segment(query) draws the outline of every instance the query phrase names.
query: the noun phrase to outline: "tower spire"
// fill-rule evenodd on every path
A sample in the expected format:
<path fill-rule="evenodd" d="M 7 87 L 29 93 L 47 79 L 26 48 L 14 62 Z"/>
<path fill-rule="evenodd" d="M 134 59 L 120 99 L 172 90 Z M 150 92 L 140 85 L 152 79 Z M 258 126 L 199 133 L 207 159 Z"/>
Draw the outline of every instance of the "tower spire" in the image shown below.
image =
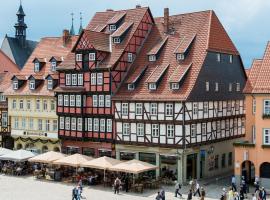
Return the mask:
<path fill-rule="evenodd" d="M 72 19 L 72 23 L 70 31 L 70 35 L 75 35 L 74 27 L 73 23 L 74 19 L 73 15 L 74 17 L 74 13 L 71 13 Z"/>
<path fill-rule="evenodd" d="M 78 34 L 80 35 L 83 30 L 82 23 L 82 13 L 80 11 L 80 26 Z"/>
<path fill-rule="evenodd" d="M 20 1 L 20 5 L 18 10 L 16 14 L 17 16 L 17 24 L 16 22 L 14 26 L 15 28 L 15 36 L 19 41 L 22 47 L 25 47 L 26 43 L 26 32 L 27 26 L 24 21 L 25 14 L 23 9 L 21 0 Z"/>

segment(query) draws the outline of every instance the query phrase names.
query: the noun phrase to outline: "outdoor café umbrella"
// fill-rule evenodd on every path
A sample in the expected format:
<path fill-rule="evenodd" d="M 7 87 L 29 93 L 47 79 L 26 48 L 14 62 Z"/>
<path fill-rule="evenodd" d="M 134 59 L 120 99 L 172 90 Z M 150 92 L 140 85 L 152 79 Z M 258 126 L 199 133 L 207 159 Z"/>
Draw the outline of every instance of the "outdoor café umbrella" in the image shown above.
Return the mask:
<path fill-rule="evenodd" d="M 118 160 L 105 156 L 102 156 L 104 157 L 97 158 L 86 162 L 82 164 L 82 167 L 91 168 L 100 169 L 104 170 L 104 181 L 105 179 L 105 171 L 111 168 L 112 166 L 122 163 L 122 161 Z"/>
<path fill-rule="evenodd" d="M 49 164 L 56 160 L 58 160 L 65 157 L 66 155 L 59 152 L 50 151 L 45 153 L 44 153 L 31 158 L 28 160 L 29 162 L 44 163 Z"/>
<path fill-rule="evenodd" d="M 79 154 L 74 154 L 69 156 L 68 156 L 60 159 L 53 162 L 53 164 L 60 165 L 70 166 L 78 168 L 79 167 L 84 163 L 88 161 L 94 159 L 91 157 Z"/>
<path fill-rule="evenodd" d="M 16 162 L 21 162 L 26 161 L 30 158 L 35 156 L 36 154 L 30 151 L 25 150 L 21 149 L 19 150 L 13 151 L 7 154 L 0 156 L 0 160 L 8 160 Z"/>
<path fill-rule="evenodd" d="M 12 150 L 4 148 L 0 148 L 0 156 L 3 155 L 7 154 L 12 152 Z"/>

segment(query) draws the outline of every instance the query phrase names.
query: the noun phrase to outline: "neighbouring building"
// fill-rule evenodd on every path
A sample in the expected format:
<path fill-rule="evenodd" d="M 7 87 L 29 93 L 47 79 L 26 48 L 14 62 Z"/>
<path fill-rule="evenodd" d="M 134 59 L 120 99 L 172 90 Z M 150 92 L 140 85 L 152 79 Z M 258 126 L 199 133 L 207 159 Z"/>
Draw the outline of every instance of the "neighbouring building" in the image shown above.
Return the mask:
<path fill-rule="evenodd" d="M 37 42 L 35 41 L 27 40 L 26 36 L 26 32 L 27 26 L 24 20 L 25 14 L 22 6 L 21 4 L 16 14 L 17 16 L 17 23 L 14 25 L 15 29 L 15 37 L 11 37 L 6 35 L 1 46 L 1 50 L 21 69 L 25 64 L 27 60 L 35 48 L 37 44 Z"/>
<path fill-rule="evenodd" d="M 13 73 L 18 73 L 19 71 L 19 67 L 6 55 L 0 49 L 0 146 L 11 149 L 13 149 L 14 142 L 11 136 L 10 135 L 10 121 L 8 118 L 8 104 L 7 99 L 3 94 L 3 92 L 10 87 L 11 82 L 10 81 L 11 78 Z"/>
<path fill-rule="evenodd" d="M 248 71 L 248 80 L 244 89 L 246 100 L 246 135 L 245 140 L 235 143 L 235 174 L 238 179 L 244 175 L 248 183 L 254 184 L 255 177 L 260 177 L 261 185 L 265 187 L 270 188 L 270 114 L 270 83 L 269 79 L 270 75 L 270 44 L 269 41 L 262 59 L 254 59 L 252 66 Z"/>
<path fill-rule="evenodd" d="M 81 34 L 76 44 L 66 60 L 56 69 L 59 71 L 59 87 L 55 90 L 57 94 L 57 113 L 59 117 L 59 137 L 62 143 L 62 148 L 64 152 L 69 154 L 78 152 L 83 154 L 97 157 L 100 156 L 115 156 L 114 145 L 115 137 L 114 132 L 115 128 L 113 122 L 115 109 L 111 102 L 111 96 L 116 92 L 137 55 L 142 50 L 143 44 L 149 33 L 154 22 L 149 8 L 143 8 L 138 6 L 134 9 L 116 11 L 110 10 L 102 12 L 97 12 L 91 20 L 86 28 Z"/>
<path fill-rule="evenodd" d="M 154 23 L 150 26 L 151 30 L 144 43 L 142 49 L 136 57 L 121 87 L 112 98 L 115 109 L 115 123 L 116 157 L 121 160 L 138 159 L 155 164 L 160 168 L 152 172 L 156 176 L 176 178 L 182 183 L 193 178 L 197 179 L 215 176 L 233 171 L 233 162 L 234 156 L 233 143 L 245 135 L 245 112 L 244 97 L 242 91 L 246 81 L 246 75 L 239 53 L 217 17 L 214 11 L 205 11 L 169 16 L 169 8 L 164 8 L 164 17 L 154 18 Z"/>
<path fill-rule="evenodd" d="M 75 43 L 78 37 L 70 35 L 68 30 L 63 30 L 63 37 L 46 37 L 41 39 L 41 40 L 29 58 L 22 70 L 11 78 L 12 82 L 11 87 L 3 93 L 8 97 L 9 116 L 11 120 L 11 135 L 15 141 L 15 149 L 27 149 L 38 153 L 45 152 L 49 150 L 60 151 L 61 147 L 60 141 L 58 138 L 58 118 L 56 114 L 56 100 L 54 90 L 58 84 L 58 73 L 56 70 L 57 66 L 63 61 Z"/>

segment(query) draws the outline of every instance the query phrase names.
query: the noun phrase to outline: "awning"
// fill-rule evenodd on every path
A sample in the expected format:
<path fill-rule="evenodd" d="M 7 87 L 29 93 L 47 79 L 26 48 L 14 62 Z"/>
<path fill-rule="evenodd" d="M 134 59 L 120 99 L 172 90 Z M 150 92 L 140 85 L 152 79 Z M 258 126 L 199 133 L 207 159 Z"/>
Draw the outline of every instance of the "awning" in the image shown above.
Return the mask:
<path fill-rule="evenodd" d="M 0 156 L 0 160 L 8 160 L 16 162 L 22 162 L 26 161 L 30 158 L 34 157 L 36 154 L 32 152 L 25 150 L 20 149 L 22 150 L 13 151 L 7 154 Z"/>
<path fill-rule="evenodd" d="M 114 159 L 109 157 L 104 156 L 102 157 L 88 161 L 84 163 L 81 165 L 82 167 L 91 168 L 107 170 L 108 169 L 115 165 L 122 163 L 122 161 Z"/>
<path fill-rule="evenodd" d="M 48 164 L 65 157 L 67 156 L 63 154 L 58 152 L 50 151 L 42 154 L 41 154 L 29 159 L 28 161 L 31 162 L 44 163 L 48 163 Z"/>
<path fill-rule="evenodd" d="M 84 163 L 88 161 L 94 159 L 91 157 L 79 154 L 74 154 L 69 156 L 68 156 L 58 160 L 57 160 L 52 163 L 58 165 L 63 165 L 75 167 L 79 167 Z"/>
<path fill-rule="evenodd" d="M 12 150 L 4 148 L 0 148 L 0 156 L 13 152 Z"/>

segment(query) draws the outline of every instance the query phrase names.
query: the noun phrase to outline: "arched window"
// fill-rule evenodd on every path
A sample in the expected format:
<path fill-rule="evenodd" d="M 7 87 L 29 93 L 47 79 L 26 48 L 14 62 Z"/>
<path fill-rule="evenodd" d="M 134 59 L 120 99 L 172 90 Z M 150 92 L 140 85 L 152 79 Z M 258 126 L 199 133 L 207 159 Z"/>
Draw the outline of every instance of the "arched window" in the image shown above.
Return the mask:
<path fill-rule="evenodd" d="M 60 151 L 59 147 L 54 147 L 53 151 L 57 152 L 61 152 Z"/>
<path fill-rule="evenodd" d="M 22 144 L 18 143 L 16 147 L 17 151 L 18 150 L 22 149 Z"/>
<path fill-rule="evenodd" d="M 260 177 L 263 178 L 270 178 L 270 163 L 266 162 L 265 162 L 261 164 L 260 169 Z"/>
<path fill-rule="evenodd" d="M 48 152 L 48 147 L 44 145 L 42 148 L 42 153 L 44 153 Z"/>

